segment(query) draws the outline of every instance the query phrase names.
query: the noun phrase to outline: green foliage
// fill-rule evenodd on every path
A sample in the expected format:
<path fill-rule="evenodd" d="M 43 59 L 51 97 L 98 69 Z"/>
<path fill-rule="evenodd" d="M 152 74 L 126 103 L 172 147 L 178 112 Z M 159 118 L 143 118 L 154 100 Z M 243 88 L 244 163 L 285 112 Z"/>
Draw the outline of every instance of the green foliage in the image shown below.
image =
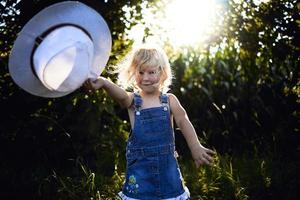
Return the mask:
<path fill-rule="evenodd" d="M 294 170 L 299 163 L 299 108 L 299 69 L 299 43 L 295 33 L 299 34 L 296 22 L 292 19 L 300 11 L 295 1 L 271 1 L 258 7 L 253 5 L 252 1 L 243 1 L 239 4 L 232 0 L 227 19 L 227 27 L 218 43 L 212 44 L 204 51 L 199 54 L 199 50 L 187 49 L 176 58 L 173 58 L 173 65 L 176 75 L 172 90 L 179 98 L 184 105 L 203 143 L 216 149 L 220 154 L 220 160 L 224 159 L 225 165 L 220 166 L 220 171 L 214 171 L 215 175 L 222 177 L 217 181 L 212 177 L 204 179 L 211 173 L 207 170 L 197 178 L 191 177 L 189 182 L 197 198 L 218 199 L 268 199 L 297 199 L 299 192 L 294 187 L 299 184 L 299 175 Z M 200 183 L 192 184 L 198 179 L 203 184 L 211 185 L 210 189 L 204 193 Z M 231 164 L 236 176 L 231 176 L 231 169 Z M 290 192 L 278 192 L 286 190 Z M 210 170 L 219 169 L 214 167 Z M 237 197 L 236 193 L 242 195 Z M 181 141 L 177 143 L 185 143 Z M 182 151 L 184 155 L 186 151 Z"/>
<path fill-rule="evenodd" d="M 109 199 L 115 197 L 116 193 L 118 193 L 125 177 L 121 177 L 116 173 L 110 177 L 103 176 L 97 173 L 97 175 L 85 166 L 78 162 L 78 166 L 81 170 L 81 174 L 78 178 L 74 178 L 69 176 L 62 175 L 58 176 L 55 172 L 52 177 L 53 181 L 58 185 L 57 198 L 60 199 L 91 199 L 99 200 L 102 199 Z"/>
<path fill-rule="evenodd" d="M 221 199 L 230 200 L 235 199 L 244 200 L 249 199 L 245 191 L 240 182 L 239 178 L 233 168 L 231 159 L 227 156 L 222 157 L 220 156 L 216 156 L 213 166 L 207 167 L 203 167 L 197 171 L 194 166 L 191 162 L 184 163 L 182 169 L 183 173 L 187 175 L 185 179 L 186 183 L 189 187 L 191 193 L 192 199 L 199 199 L 203 200 L 208 199 L 212 199 L 216 200 Z"/>
<path fill-rule="evenodd" d="M 299 3 L 292 0 L 268 1 L 257 6 L 250 0 L 228 2 L 229 11 L 224 15 L 226 27 L 217 40 L 210 42 L 205 50 L 185 49 L 181 54 L 173 56 L 171 60 L 176 77 L 172 89 L 185 107 L 202 143 L 218 152 L 214 165 L 210 167 L 195 168 L 182 135 L 177 132 L 176 139 L 183 176 L 192 194 L 192 199 L 235 199 L 239 200 L 298 199 L 300 194 L 298 188 L 300 177 L 298 172 L 300 163 L 299 106 L 300 99 L 299 62 Z M 125 142 L 128 136 L 129 128 L 127 114 L 101 90 L 91 94 L 79 90 L 63 98 L 46 99 L 33 96 L 23 91 L 12 82 L 8 72 L 7 57 L 17 33 L 26 22 L 30 18 L 42 8 L 57 1 L 38 0 L 30 3 L 23 1 L 18 2 L 6 1 L 6 6 L 0 4 L 1 16 L 1 22 L 0 103 L 0 172 L 2 182 L 0 199 L 29 198 L 34 199 L 114 199 L 123 184 L 125 169 Z M 114 64 L 124 56 L 132 42 L 122 40 L 126 30 L 143 18 L 140 12 L 142 1 L 88 1 L 83 1 L 100 12 L 108 22 L 114 40 L 110 63 Z M 130 10 L 131 17 L 124 19 L 124 5 Z M 103 75 L 116 81 L 116 76 L 105 71 Z M 15 9 L 20 10 L 11 15 L 3 14 Z"/>
<path fill-rule="evenodd" d="M 55 2 L 53 1 L 33 1 L 29 3 L 24 1 L 12 2 L 4 2 L 6 6 L 3 13 L 7 10 L 16 9 L 19 14 L 13 15 L 1 14 L 1 22 L 7 23 L 1 27 L 6 37 L 1 37 L 1 41 L 8 45 L 1 46 L 0 91 L 0 108 L 2 112 L 1 118 L 0 135 L 1 163 L 0 168 L 1 172 L 0 177 L 6 184 L 1 190 L 6 192 L 0 194 L 0 199 L 15 199 L 21 196 L 31 199 L 73 199 L 74 195 L 78 195 L 79 199 L 88 199 L 92 197 L 96 198 L 98 190 L 106 195 L 120 190 L 121 186 L 114 181 L 108 184 L 112 177 L 117 177 L 115 170 L 117 165 L 120 173 L 125 171 L 124 157 L 118 155 L 123 155 L 128 130 L 128 124 L 126 120 L 120 118 L 126 111 L 119 111 L 119 107 L 104 93 L 99 91 L 93 94 L 87 94 L 84 90 L 79 90 L 63 98 L 51 99 L 45 99 L 31 95 L 22 90 L 13 83 L 8 73 L 7 57 L 17 33 L 20 29 L 33 15 L 46 6 Z M 100 12 L 107 21 L 110 27 L 114 41 L 113 51 L 118 57 L 111 55 L 111 63 L 118 59 L 126 52 L 130 42 L 120 42 L 126 25 L 122 20 L 124 13 L 122 7 L 126 5 L 131 7 L 131 3 L 135 3 L 135 8 L 139 7 L 137 2 L 120 1 L 116 2 L 108 1 L 83 1 Z M 97 190 L 91 186 L 97 184 Z M 16 24 L 10 26 L 7 22 Z M 94 175 L 95 183 L 91 179 Z M 139 18 L 139 12 L 135 16 Z M 11 20 L 12 16 L 16 20 Z M 5 34 L 9 32 L 14 34 Z"/>

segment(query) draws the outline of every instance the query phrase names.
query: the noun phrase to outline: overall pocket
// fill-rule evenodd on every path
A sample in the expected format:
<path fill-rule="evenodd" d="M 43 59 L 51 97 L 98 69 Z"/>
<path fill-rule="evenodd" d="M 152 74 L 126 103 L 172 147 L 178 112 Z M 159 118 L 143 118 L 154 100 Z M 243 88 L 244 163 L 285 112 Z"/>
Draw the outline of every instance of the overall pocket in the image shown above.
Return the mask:
<path fill-rule="evenodd" d="M 166 116 L 159 116 L 161 117 L 157 117 L 154 119 L 142 119 L 141 122 L 143 127 L 143 131 L 147 134 L 152 133 L 160 133 L 167 129 L 167 125 Z"/>

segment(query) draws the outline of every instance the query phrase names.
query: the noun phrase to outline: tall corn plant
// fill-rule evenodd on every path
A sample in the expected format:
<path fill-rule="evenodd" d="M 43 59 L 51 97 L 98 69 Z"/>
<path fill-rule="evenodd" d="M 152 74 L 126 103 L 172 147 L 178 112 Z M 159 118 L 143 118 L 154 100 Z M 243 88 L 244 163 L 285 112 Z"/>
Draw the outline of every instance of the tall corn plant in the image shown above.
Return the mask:
<path fill-rule="evenodd" d="M 225 171 L 228 176 L 225 180 L 231 180 L 226 166 L 232 165 L 236 175 L 231 184 L 222 183 L 229 187 L 233 182 L 238 183 L 236 189 L 246 196 L 250 199 L 296 199 L 300 192 L 295 188 L 299 183 L 299 175 L 295 170 L 300 160 L 299 152 L 300 142 L 299 128 L 298 127 L 300 114 L 298 109 L 300 96 L 299 89 L 299 41 L 296 34 L 299 34 L 299 21 L 295 20 L 299 14 L 299 4 L 295 1 L 268 1 L 257 6 L 251 0 L 243 1 L 230 1 L 226 24 L 228 27 L 218 41 L 209 45 L 202 52 L 192 49 L 188 49 L 171 62 L 176 75 L 172 90 L 183 103 L 197 131 L 199 137 L 206 146 L 215 148 L 219 155 L 221 160 L 226 163 L 217 174 Z M 214 183 L 214 179 L 202 179 L 198 178 L 200 186 L 204 180 L 207 184 Z M 217 199 L 218 189 L 213 194 L 213 186 L 209 194 Z M 200 187 L 193 192 L 205 195 Z M 223 195 L 228 191 L 234 191 L 229 188 L 222 188 Z M 235 199 L 234 192 L 230 192 L 231 196 L 223 197 Z M 187 151 L 182 150 L 182 154 L 186 154 Z M 177 143 L 184 143 L 179 139 Z M 206 177 L 204 172 L 201 176 Z"/>

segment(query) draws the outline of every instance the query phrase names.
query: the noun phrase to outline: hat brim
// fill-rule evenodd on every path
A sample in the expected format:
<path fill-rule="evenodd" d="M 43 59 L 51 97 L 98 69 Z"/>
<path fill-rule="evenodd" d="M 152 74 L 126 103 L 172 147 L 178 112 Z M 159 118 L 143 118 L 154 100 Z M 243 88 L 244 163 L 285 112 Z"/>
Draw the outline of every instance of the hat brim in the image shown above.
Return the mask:
<path fill-rule="evenodd" d="M 74 91 L 62 92 L 54 91 L 47 89 L 36 76 L 32 70 L 31 61 L 32 52 L 35 46 L 36 38 L 44 33 L 51 28 L 58 26 L 61 24 L 72 24 L 82 28 L 89 34 L 94 45 L 94 52 L 92 64 L 90 67 L 94 74 L 100 75 L 108 61 L 112 44 L 110 31 L 105 21 L 98 12 L 82 3 L 70 1 L 54 4 L 44 9 L 34 16 L 23 28 L 19 34 L 15 42 L 9 58 L 9 72 L 15 83 L 28 92 L 34 95 L 45 97 L 60 97 L 68 94 Z"/>

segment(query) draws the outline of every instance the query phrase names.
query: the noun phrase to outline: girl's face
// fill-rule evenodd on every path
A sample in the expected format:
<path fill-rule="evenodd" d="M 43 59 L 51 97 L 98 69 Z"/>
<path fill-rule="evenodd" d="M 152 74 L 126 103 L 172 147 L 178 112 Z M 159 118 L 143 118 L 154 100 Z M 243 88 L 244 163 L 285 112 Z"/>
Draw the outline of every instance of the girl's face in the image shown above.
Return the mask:
<path fill-rule="evenodd" d="M 160 81 L 160 71 L 158 67 L 150 67 L 144 66 L 146 67 L 141 67 L 141 69 L 137 70 L 135 77 L 137 85 L 141 90 L 147 93 L 153 93 L 157 91 L 159 91 Z"/>

